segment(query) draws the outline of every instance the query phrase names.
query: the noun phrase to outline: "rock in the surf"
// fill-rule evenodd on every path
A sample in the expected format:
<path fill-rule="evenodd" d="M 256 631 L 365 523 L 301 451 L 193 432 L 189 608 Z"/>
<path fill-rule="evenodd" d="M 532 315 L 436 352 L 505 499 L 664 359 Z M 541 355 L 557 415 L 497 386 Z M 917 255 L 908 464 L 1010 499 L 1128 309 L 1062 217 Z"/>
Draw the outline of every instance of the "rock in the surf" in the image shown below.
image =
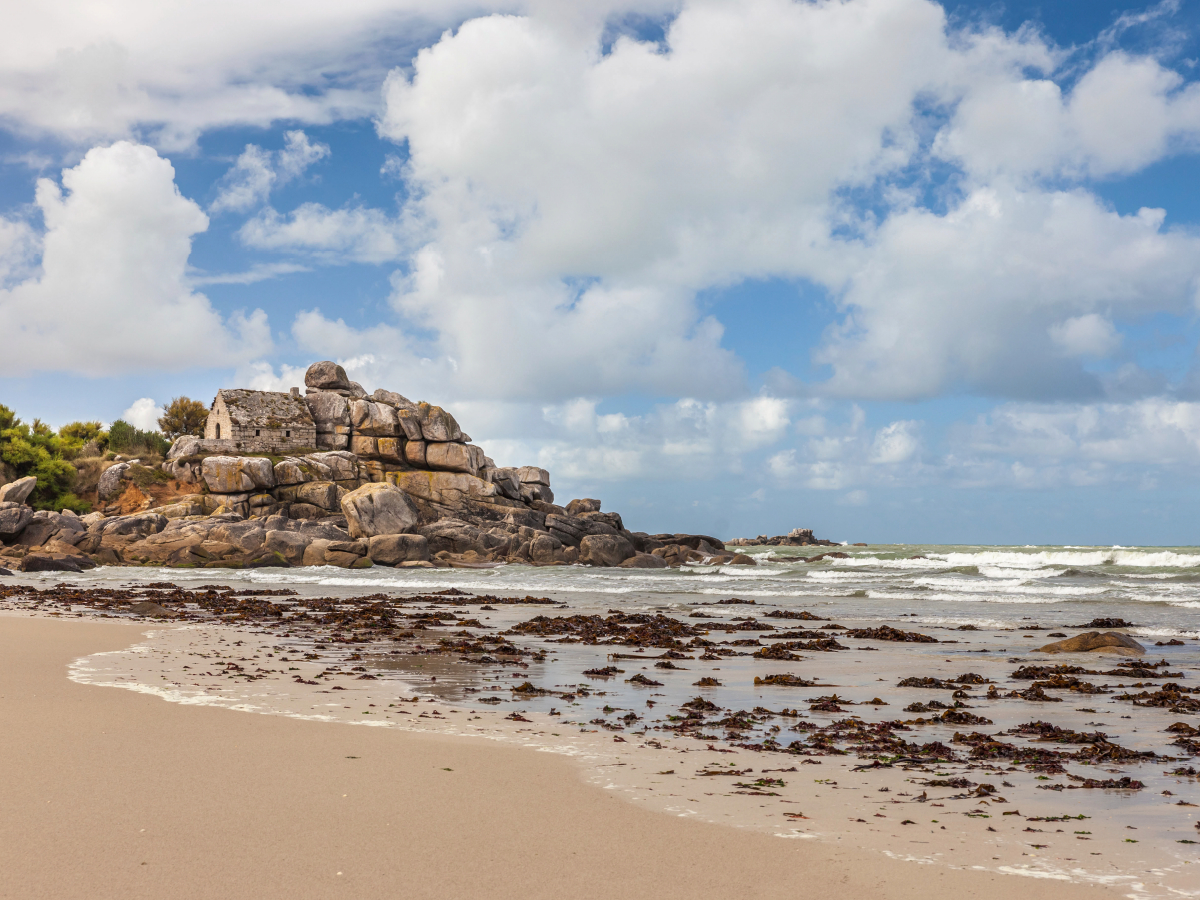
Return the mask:
<path fill-rule="evenodd" d="M 1143 655 L 1146 649 L 1135 640 L 1127 635 L 1113 631 L 1104 632 L 1092 631 L 1039 647 L 1039 652 L 1054 653 L 1077 652 L 1077 653 L 1090 652 L 1107 653 L 1121 655 Z"/>

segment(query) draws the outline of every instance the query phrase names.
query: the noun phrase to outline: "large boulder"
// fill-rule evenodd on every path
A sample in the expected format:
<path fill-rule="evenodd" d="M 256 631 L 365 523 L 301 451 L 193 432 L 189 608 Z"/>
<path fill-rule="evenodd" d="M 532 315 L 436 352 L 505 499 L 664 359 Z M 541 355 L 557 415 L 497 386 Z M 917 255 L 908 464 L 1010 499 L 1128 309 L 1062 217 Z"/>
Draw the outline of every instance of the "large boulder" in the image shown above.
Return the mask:
<path fill-rule="evenodd" d="M 288 457 L 275 464 L 273 468 L 274 476 L 277 487 L 300 484 L 319 479 L 314 465 L 306 461 L 293 457 Z M 332 474 L 327 471 L 326 479 Z"/>
<path fill-rule="evenodd" d="M 427 468 L 426 459 L 426 443 L 422 440 L 406 440 L 404 447 L 404 455 L 407 462 L 414 467 L 419 469 L 423 469 Z"/>
<path fill-rule="evenodd" d="M 309 461 L 327 467 L 330 473 L 328 479 L 336 481 L 356 480 L 358 476 L 358 460 L 354 454 L 344 451 L 334 451 L 311 454 L 304 458 Z"/>
<path fill-rule="evenodd" d="M 409 441 L 423 441 L 424 437 L 422 429 L 419 410 L 415 409 L 404 408 L 397 410 L 397 430 Z"/>
<path fill-rule="evenodd" d="M 340 509 L 339 502 L 339 487 L 331 481 L 314 481 L 278 488 L 276 494 L 279 500 L 288 502 L 308 504 L 329 511 L 336 511 Z"/>
<path fill-rule="evenodd" d="M 585 536 L 580 543 L 579 562 L 592 566 L 615 567 L 636 554 L 631 543 L 621 535 L 600 534 Z"/>
<path fill-rule="evenodd" d="M 42 546 L 59 530 L 58 524 L 44 517 L 40 518 L 35 516 L 26 526 L 16 541 L 18 545 L 30 547 Z"/>
<path fill-rule="evenodd" d="M 377 438 L 367 435 L 356 434 L 351 435 L 349 451 L 358 457 L 373 458 L 377 453 Z"/>
<path fill-rule="evenodd" d="M 418 405 L 401 394 L 380 388 L 376 390 L 372 396 L 376 402 L 382 403 L 399 410 L 405 409 L 410 410 L 416 410 Z"/>
<path fill-rule="evenodd" d="M 1083 653 L 1101 653 L 1121 655 L 1142 655 L 1146 652 L 1144 646 L 1127 635 L 1114 631 L 1103 632 L 1092 631 L 1039 647 L 1039 652 L 1052 653 L 1074 652 Z"/>
<path fill-rule="evenodd" d="M 517 536 L 501 529 L 484 529 L 451 517 L 423 527 L 419 531 L 428 539 L 430 553 L 446 552 L 457 555 L 473 552 L 480 557 L 496 559 L 502 559 L 508 556 L 518 543 Z"/>
<path fill-rule="evenodd" d="M 459 508 L 466 500 L 488 500 L 497 496 L 498 492 L 496 486 L 470 474 L 440 471 L 401 471 L 386 474 L 389 482 L 394 484 L 412 497 L 448 508 Z"/>
<path fill-rule="evenodd" d="M 417 410 L 423 438 L 428 441 L 447 442 L 463 441 L 463 434 L 457 422 L 452 415 L 438 406 L 432 406 L 426 403 L 420 403 Z"/>
<path fill-rule="evenodd" d="M 156 513 L 142 513 L 133 515 L 114 517 L 106 520 L 98 526 L 100 533 L 105 536 L 126 536 L 130 535 L 145 536 L 161 532 L 167 525 L 168 521 L 165 517 Z"/>
<path fill-rule="evenodd" d="M 195 455 L 201 451 L 201 443 L 202 439 L 198 436 L 192 435 L 183 435 L 176 439 L 172 445 L 167 455 L 167 460 L 172 460 Z"/>
<path fill-rule="evenodd" d="M 306 549 L 312 541 L 302 533 L 281 530 L 266 531 L 264 545 L 267 552 L 279 554 L 292 566 L 300 566 L 304 564 L 303 560 Z"/>
<path fill-rule="evenodd" d="M 521 484 L 516 468 L 504 467 L 497 468 L 493 467 L 488 470 L 488 480 L 496 485 L 501 494 L 514 500 L 521 500 Z"/>
<path fill-rule="evenodd" d="M 538 484 L 550 486 L 550 477 L 548 471 L 539 467 L 529 466 L 524 466 L 517 469 L 518 477 L 522 484 Z"/>
<path fill-rule="evenodd" d="M 37 480 L 36 476 L 27 476 L 0 487 L 0 502 L 25 503 L 36 486 Z"/>
<path fill-rule="evenodd" d="M 386 483 L 371 483 L 349 492 L 341 498 L 341 508 L 347 520 L 351 538 L 368 538 L 383 534 L 399 534 L 412 531 L 417 525 L 418 518 L 416 509 L 406 493 L 395 485 Z"/>
<path fill-rule="evenodd" d="M 128 463 L 120 462 L 103 470 L 98 483 L 98 498 L 102 501 L 108 501 L 122 492 L 121 481 L 130 467 Z"/>
<path fill-rule="evenodd" d="M 368 557 L 376 564 L 394 566 L 403 562 L 425 560 L 429 559 L 428 540 L 421 534 L 381 534 L 370 537 L 368 545 Z"/>
<path fill-rule="evenodd" d="M 569 515 L 574 516 L 579 516 L 584 513 L 593 513 L 600 512 L 601 506 L 601 501 L 597 499 L 584 498 L 582 499 L 574 499 L 567 504 L 566 509 Z"/>
<path fill-rule="evenodd" d="M 380 437 L 376 439 L 376 453 L 379 459 L 393 463 L 401 463 L 404 459 L 404 440 L 394 437 Z"/>
<path fill-rule="evenodd" d="M 261 550 L 266 536 L 266 532 L 257 521 L 223 523 L 212 529 L 208 534 L 209 539 L 231 545 L 244 553 L 252 554 Z"/>
<path fill-rule="evenodd" d="M 0 505 L 0 539 L 10 540 L 20 534 L 33 518 L 33 511 L 28 507 L 21 504 L 9 502 Z"/>
<path fill-rule="evenodd" d="M 315 391 L 351 390 L 351 383 L 344 368 L 331 361 L 321 361 L 311 364 L 305 373 L 305 384 L 308 389 Z"/>
<path fill-rule="evenodd" d="M 431 469 L 462 472 L 476 476 L 479 467 L 475 464 L 477 460 L 468 445 L 454 442 L 435 442 L 431 441 L 426 446 L 425 452 L 426 464 Z"/>
<path fill-rule="evenodd" d="M 540 565 L 547 565 L 562 561 L 564 544 L 550 534 L 542 533 L 536 535 L 529 541 L 528 554 L 533 563 Z"/>
<path fill-rule="evenodd" d="M 377 437 L 394 437 L 397 432 L 397 418 L 396 411 L 392 406 L 364 399 L 350 400 L 350 416 L 354 435 L 367 435 Z"/>
<path fill-rule="evenodd" d="M 239 457 L 216 456 L 206 458 L 202 465 L 202 476 L 210 491 L 214 493 L 239 493 L 273 488 L 275 484 L 274 469 L 269 459 L 261 457 Z"/>
<path fill-rule="evenodd" d="M 351 431 L 349 401 L 345 395 L 331 391 L 317 391 L 308 393 L 305 399 L 316 428 L 316 442 L 319 449 L 335 451 L 343 451 L 348 448 Z"/>
<path fill-rule="evenodd" d="M 606 525 L 615 531 L 620 532 L 625 530 L 622 519 L 618 513 L 611 512 L 607 513 L 596 511 L 575 514 L 579 519 L 592 524 L 601 523 Z"/>

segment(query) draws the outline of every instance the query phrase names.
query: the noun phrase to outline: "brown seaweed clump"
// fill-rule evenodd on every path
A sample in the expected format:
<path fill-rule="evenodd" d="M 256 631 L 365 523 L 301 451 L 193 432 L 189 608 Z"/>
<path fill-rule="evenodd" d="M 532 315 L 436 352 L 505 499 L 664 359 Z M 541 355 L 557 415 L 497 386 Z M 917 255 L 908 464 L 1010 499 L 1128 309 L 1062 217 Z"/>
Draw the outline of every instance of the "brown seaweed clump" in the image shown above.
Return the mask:
<path fill-rule="evenodd" d="M 814 686 L 818 683 L 814 681 L 809 681 L 792 674 L 788 673 L 786 674 L 776 674 L 763 677 L 755 677 L 754 682 L 756 686 L 762 685 L 771 686 L 802 687 L 807 687 Z"/>
<path fill-rule="evenodd" d="M 937 639 L 930 636 L 914 632 L 906 632 L 887 625 L 874 628 L 851 629 L 846 632 L 849 637 L 856 639 L 865 639 L 900 642 L 938 643 Z"/>

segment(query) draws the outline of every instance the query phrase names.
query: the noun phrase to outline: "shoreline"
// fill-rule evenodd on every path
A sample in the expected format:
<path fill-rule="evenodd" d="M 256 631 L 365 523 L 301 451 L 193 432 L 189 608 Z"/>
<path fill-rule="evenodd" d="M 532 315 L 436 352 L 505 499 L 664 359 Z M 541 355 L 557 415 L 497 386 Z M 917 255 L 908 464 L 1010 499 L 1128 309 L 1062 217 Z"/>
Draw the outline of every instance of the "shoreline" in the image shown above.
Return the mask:
<path fill-rule="evenodd" d="M 570 760 L 545 754 L 536 757 L 524 749 L 381 728 L 341 729 L 337 725 L 297 721 L 275 716 L 230 716 L 228 710 L 183 707 L 126 691 L 105 691 L 65 681 L 67 663 L 98 650 L 122 651 L 145 634 L 147 625 L 116 625 L 122 637 L 111 642 L 113 623 L 32 619 L 9 615 L 0 618 L 0 641 L 6 662 L 0 692 L 10 698 L 29 692 L 39 700 L 33 722 L 18 715 L 12 742 L 46 740 L 36 722 L 70 745 L 73 718 L 47 720 L 45 703 L 79 707 L 86 695 L 89 715 L 97 705 L 121 720 L 137 721 L 139 733 L 156 739 L 141 749 L 139 761 L 106 759 L 116 784 L 136 785 L 148 768 L 177 792 L 181 773 L 183 793 L 197 799 L 233 775 L 247 793 L 226 810 L 217 811 L 206 803 L 206 816 L 222 821 L 259 818 L 253 808 L 266 790 L 276 805 L 282 796 L 274 789 L 281 774 L 275 766 L 263 767 L 264 757 L 278 763 L 285 746 L 288 771 L 282 775 L 293 782 L 303 770 L 313 784 L 326 784 L 330 770 L 352 783 L 363 774 L 336 760 L 364 756 L 359 753 L 329 754 L 327 745 L 369 747 L 370 756 L 389 757 L 401 754 L 410 768 L 415 758 L 431 772 L 444 768 L 473 770 L 472 785 L 459 788 L 427 778 L 406 780 L 403 793 L 408 802 L 419 798 L 430 828 L 413 828 L 412 816 L 398 826 L 388 814 L 351 818 L 340 826 L 366 842 L 379 838 L 380 820 L 386 829 L 408 827 L 399 844 L 424 841 L 436 857 L 440 841 L 461 839 L 462 819 L 481 815 L 487 827 L 475 826 L 476 837 L 496 866 L 504 862 L 494 845 L 497 831 L 517 826 L 529 830 L 533 847 L 548 842 L 562 844 L 564 827 L 572 840 L 588 847 L 588 855 L 564 848 L 558 852 L 573 861 L 566 872 L 560 864 L 538 876 L 554 889 L 542 894 L 531 884 L 504 896 L 541 896 L 586 888 L 572 887 L 585 871 L 610 893 L 608 879 L 636 859 L 644 871 L 627 884 L 628 896 L 655 894 L 682 896 L 701 890 L 721 896 L 745 896 L 745 883 L 760 885 L 760 896 L 794 896 L 797 874 L 816 887 L 825 878 L 828 889 L 845 888 L 847 879 L 860 880 L 855 889 L 877 896 L 914 896 L 927 893 L 929 872 L 936 871 L 940 890 L 967 890 L 977 896 L 992 896 L 1017 884 L 1032 896 L 1039 896 L 1043 885 L 1057 896 L 1100 896 L 1093 887 L 1030 879 L 1011 883 L 1002 875 L 937 866 L 933 869 L 830 843 L 785 841 L 724 826 L 685 820 L 639 809 L 632 803 L 613 804 L 614 794 L 587 786 Z M 163 755 L 175 761 L 180 753 L 193 758 L 205 753 L 220 760 L 229 746 L 243 747 L 247 742 L 270 750 L 251 759 L 239 755 L 236 767 L 206 776 L 178 763 L 163 765 Z M 12 855 L 36 837 L 24 832 L 3 835 L 8 872 L 22 869 Z M 66 755 L 94 766 L 95 743 L 76 741 Z M 440 868 L 423 883 L 435 896 L 462 895 L 436 879 L 447 874 Z M 66 785 L 78 777 L 75 765 L 63 760 L 52 766 Z M 401 788 L 399 784 L 377 784 L 369 788 L 358 780 L 355 790 L 390 794 Z M 137 897 L 138 875 L 124 875 L 120 891 Z M 96 836 L 74 822 L 74 842 L 90 843 Z M 277 826 L 258 823 L 285 843 L 296 835 L 294 827 L 279 835 Z M 451 755 L 460 765 L 429 766 L 428 759 Z M 355 896 L 372 896 L 369 880 L 356 882 Z M 325 797 L 326 813 L 341 813 L 337 796 Z M 7 759 L 4 771 L 26 771 L 29 767 Z M 177 853 L 166 868 L 191 865 Z M 57 889 L 44 896 L 83 896 L 95 890 L 74 894 Z M 719 878 L 711 869 L 713 858 L 721 858 Z M 6 699 L 6 720 L 13 722 L 13 706 Z M 698 867 L 704 872 L 699 883 L 689 874 Z M 39 896 L 24 890 L 0 896 Z M 172 735 L 190 735 L 185 747 Z M 242 846 L 232 856 L 241 859 L 248 852 Z M 71 631 L 71 641 L 63 644 L 62 631 Z M 550 819 L 558 823 L 550 831 L 543 827 Z M 348 876 L 332 876 L 331 887 Z M 662 872 L 662 862 L 669 858 L 674 863 Z M 251 893 L 266 896 L 257 885 Z M 186 823 L 203 829 L 205 822 Z M 507 847 L 511 835 L 499 841 Z M 295 797 L 284 803 L 295 807 Z M 521 871 L 507 876 L 520 879 Z"/>

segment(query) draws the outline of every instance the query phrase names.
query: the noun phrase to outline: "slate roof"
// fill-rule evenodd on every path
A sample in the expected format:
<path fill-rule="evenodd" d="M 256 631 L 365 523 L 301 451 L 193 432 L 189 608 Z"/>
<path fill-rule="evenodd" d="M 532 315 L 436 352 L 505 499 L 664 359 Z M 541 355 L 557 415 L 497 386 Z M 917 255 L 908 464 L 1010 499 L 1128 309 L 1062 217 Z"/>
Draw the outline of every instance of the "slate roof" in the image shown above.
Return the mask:
<path fill-rule="evenodd" d="M 260 428 L 285 428 L 291 426 L 315 426 L 309 410 L 304 400 L 289 393 L 260 391 L 244 389 L 221 389 L 217 396 L 225 402 L 232 424 Z"/>

